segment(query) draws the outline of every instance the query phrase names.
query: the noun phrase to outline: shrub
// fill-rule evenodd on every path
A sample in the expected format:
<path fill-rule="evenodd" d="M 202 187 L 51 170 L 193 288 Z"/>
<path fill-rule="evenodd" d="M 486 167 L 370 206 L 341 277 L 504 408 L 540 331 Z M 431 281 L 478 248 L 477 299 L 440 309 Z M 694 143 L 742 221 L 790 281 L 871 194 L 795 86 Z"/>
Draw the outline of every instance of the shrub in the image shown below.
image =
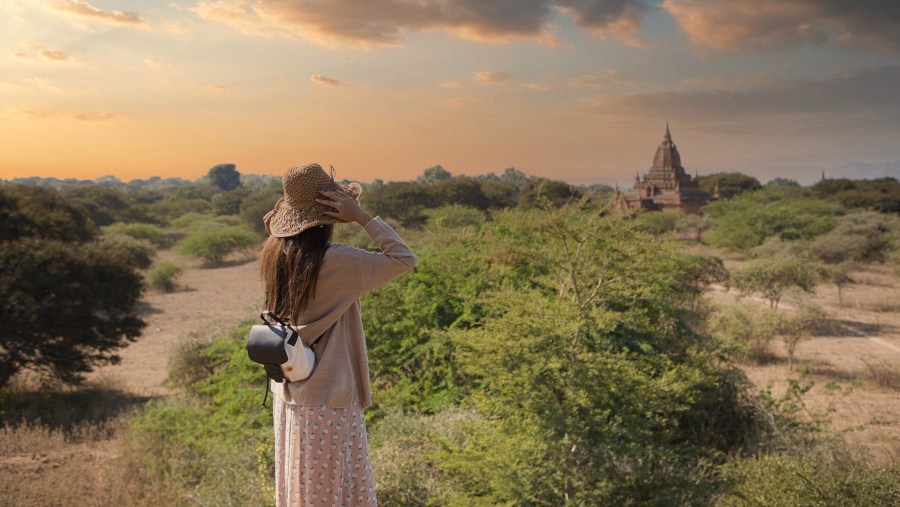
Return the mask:
<path fill-rule="evenodd" d="M 153 267 L 147 274 L 147 283 L 152 288 L 166 292 L 173 292 L 176 288 L 175 279 L 179 277 L 183 270 L 177 265 L 168 261 L 164 261 Z"/>
<path fill-rule="evenodd" d="M 423 213 L 427 217 L 426 226 L 430 229 L 437 231 L 447 229 L 472 228 L 477 229 L 485 220 L 485 213 L 475 208 L 461 205 L 449 205 L 427 210 Z"/>
<path fill-rule="evenodd" d="M 150 242 L 129 236 L 105 232 L 99 239 L 100 245 L 111 252 L 117 252 L 120 258 L 129 264 L 137 268 L 144 269 L 150 266 L 156 250 Z"/>
<path fill-rule="evenodd" d="M 648 232 L 652 234 L 658 235 L 670 232 L 674 230 L 682 214 L 673 212 L 646 212 L 639 215 L 636 220 L 638 229 Z"/>
<path fill-rule="evenodd" d="M 900 501 L 900 490 L 896 487 L 900 480 L 900 462 L 879 466 L 861 459 L 845 456 L 834 456 L 828 453 L 817 453 L 813 451 L 793 454 L 773 454 L 732 461 L 724 470 L 726 480 L 733 485 L 715 504 L 722 507 L 771 506 L 812 507 L 827 506 L 842 507 L 898 505 Z"/>
<path fill-rule="evenodd" d="M 107 234 L 124 235 L 139 240 L 144 240 L 159 248 L 164 248 L 170 246 L 173 242 L 172 236 L 168 234 L 160 227 L 155 225 L 144 223 L 125 223 L 119 222 L 102 228 L 102 233 Z"/>
<path fill-rule="evenodd" d="M 271 410 L 260 407 L 259 402 L 266 386 L 262 368 L 248 359 L 245 353 L 247 326 L 241 326 L 208 345 L 180 348 L 179 355 L 190 354 L 189 358 L 175 358 L 175 364 L 191 365 L 190 372 L 175 371 L 168 381 L 183 392 L 179 395 L 149 403 L 135 421 L 130 446 L 146 481 L 151 484 L 165 484 L 169 505 L 272 505 L 274 498 L 274 438 L 271 419 Z"/>
<path fill-rule="evenodd" d="M 191 233 L 179 243 L 177 249 L 179 253 L 193 257 L 203 259 L 212 264 L 220 264 L 224 257 L 231 253 L 255 244 L 259 241 L 259 236 L 241 226 L 224 226 L 197 230 Z"/>
<path fill-rule="evenodd" d="M 761 362 L 770 359 L 772 355 L 769 349 L 769 344 L 774 337 L 777 321 L 777 315 L 774 310 L 760 307 L 756 305 L 739 302 L 720 307 L 709 318 L 710 329 L 725 345 L 727 350 L 730 350 L 738 356 Z"/>

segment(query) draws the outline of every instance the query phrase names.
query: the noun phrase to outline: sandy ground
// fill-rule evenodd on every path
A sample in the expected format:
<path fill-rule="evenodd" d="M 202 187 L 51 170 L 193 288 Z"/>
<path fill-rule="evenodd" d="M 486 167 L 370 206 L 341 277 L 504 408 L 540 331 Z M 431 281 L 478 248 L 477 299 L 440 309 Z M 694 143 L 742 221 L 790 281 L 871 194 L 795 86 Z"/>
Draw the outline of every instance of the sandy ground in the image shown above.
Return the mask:
<path fill-rule="evenodd" d="M 142 336 L 120 352 L 120 364 L 103 366 L 95 371 L 89 378 L 140 396 L 154 396 L 168 394 L 171 390 L 162 384 L 166 378 L 169 359 L 180 345 L 195 340 L 209 340 L 218 333 L 229 329 L 259 312 L 261 303 L 261 288 L 258 277 L 258 266 L 255 256 L 240 255 L 228 259 L 222 267 L 204 268 L 199 262 L 186 259 L 170 252 L 161 252 L 158 261 L 169 260 L 183 267 L 184 271 L 178 281 L 180 289 L 172 293 L 148 291 L 142 299 L 139 312 L 147 324 Z"/>
<path fill-rule="evenodd" d="M 759 391 L 771 385 L 773 393 L 777 395 L 785 391 L 789 378 L 798 378 L 800 369 L 805 366 L 809 371 L 808 379 L 816 384 L 803 398 L 810 411 L 831 411 L 831 429 L 843 435 L 850 444 L 880 460 L 891 460 L 900 455 L 900 387 L 891 388 L 880 385 L 872 379 L 872 368 L 900 379 L 900 281 L 886 266 L 874 265 L 852 275 L 856 283 L 843 289 L 843 303 L 839 303 L 837 289 L 830 285 L 819 285 L 814 295 L 790 295 L 781 303 L 779 311 L 790 311 L 801 299 L 814 301 L 826 311 L 829 318 L 837 321 L 841 330 L 830 336 L 815 336 L 799 343 L 796 349 L 793 372 L 788 370 L 787 355 L 779 340 L 773 340 L 771 348 L 777 359 L 765 365 L 745 364 L 741 367 Z M 719 287 L 710 294 L 714 300 L 734 299 L 736 294 Z M 834 382 L 840 389 L 827 389 L 828 382 Z M 727 261 L 726 266 L 732 271 L 738 264 Z M 757 297 L 758 304 L 769 305 Z"/>

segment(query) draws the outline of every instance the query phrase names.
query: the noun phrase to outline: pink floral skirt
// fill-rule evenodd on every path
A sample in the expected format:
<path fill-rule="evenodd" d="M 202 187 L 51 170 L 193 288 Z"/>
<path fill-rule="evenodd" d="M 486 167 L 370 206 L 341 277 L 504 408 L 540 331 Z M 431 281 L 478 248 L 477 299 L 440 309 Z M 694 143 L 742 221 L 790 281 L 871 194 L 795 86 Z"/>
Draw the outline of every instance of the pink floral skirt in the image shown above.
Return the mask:
<path fill-rule="evenodd" d="M 347 408 L 309 407 L 285 403 L 276 396 L 273 401 L 275 443 L 276 505 L 280 507 L 320 506 L 339 507 L 375 506 L 377 503 L 368 452 L 367 435 L 362 407 L 358 406 Z"/>

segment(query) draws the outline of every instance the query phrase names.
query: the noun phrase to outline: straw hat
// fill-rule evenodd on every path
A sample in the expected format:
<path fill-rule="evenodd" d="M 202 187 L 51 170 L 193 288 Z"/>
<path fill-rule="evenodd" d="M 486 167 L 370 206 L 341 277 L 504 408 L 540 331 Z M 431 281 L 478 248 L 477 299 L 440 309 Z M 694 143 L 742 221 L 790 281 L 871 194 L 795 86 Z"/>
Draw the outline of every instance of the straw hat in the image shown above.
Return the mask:
<path fill-rule="evenodd" d="M 291 168 L 283 176 L 284 197 L 277 202 L 269 226 L 272 235 L 276 237 L 287 237 L 295 235 L 311 227 L 336 223 L 341 221 L 324 214 L 328 211 L 334 211 L 333 208 L 318 203 L 314 200 L 322 197 L 319 191 L 332 191 L 342 193 L 358 201 L 362 191 L 359 184 L 340 185 L 315 162 L 304 166 Z"/>

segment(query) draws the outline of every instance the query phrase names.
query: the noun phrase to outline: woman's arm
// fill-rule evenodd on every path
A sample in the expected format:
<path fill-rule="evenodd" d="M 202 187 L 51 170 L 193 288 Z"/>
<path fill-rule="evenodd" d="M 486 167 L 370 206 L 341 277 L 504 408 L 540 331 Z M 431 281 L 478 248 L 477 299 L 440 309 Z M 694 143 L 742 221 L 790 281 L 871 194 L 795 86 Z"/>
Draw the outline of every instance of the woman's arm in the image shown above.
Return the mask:
<path fill-rule="evenodd" d="M 335 209 L 335 212 L 327 212 L 328 215 L 339 220 L 359 223 L 373 240 L 381 248 L 382 252 L 370 252 L 358 249 L 352 249 L 353 259 L 358 266 L 360 286 L 358 287 L 360 294 L 374 289 L 398 277 L 416 265 L 417 257 L 394 230 L 379 217 L 373 218 L 363 210 L 352 197 L 333 192 L 321 192 L 329 199 L 318 199 L 317 201 Z"/>

